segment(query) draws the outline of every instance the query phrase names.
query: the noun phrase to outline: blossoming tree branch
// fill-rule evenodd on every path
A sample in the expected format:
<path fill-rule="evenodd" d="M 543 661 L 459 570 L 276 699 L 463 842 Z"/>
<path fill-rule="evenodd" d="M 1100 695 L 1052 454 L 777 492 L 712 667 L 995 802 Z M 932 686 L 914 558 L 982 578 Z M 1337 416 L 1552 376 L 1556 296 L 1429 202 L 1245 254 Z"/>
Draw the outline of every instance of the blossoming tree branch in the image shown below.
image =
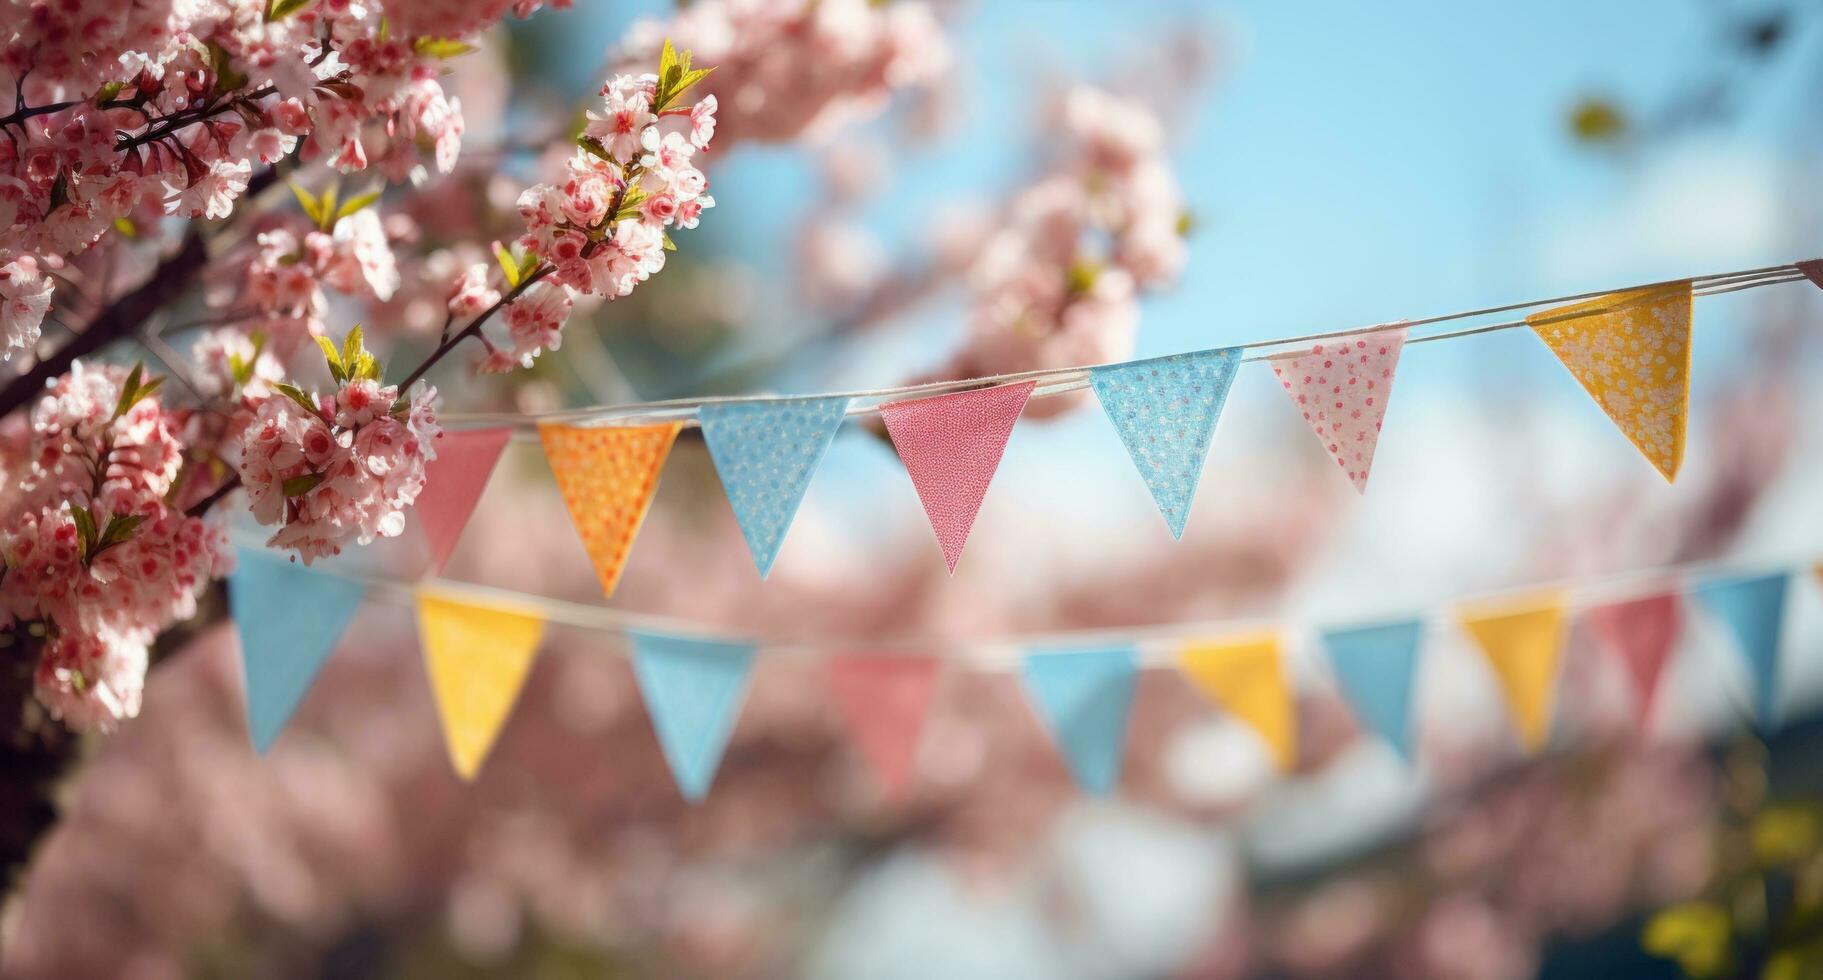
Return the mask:
<path fill-rule="evenodd" d="M 579 297 L 622 298 L 663 268 L 674 230 L 694 228 L 713 202 L 695 158 L 715 137 L 717 99 L 689 95 L 711 72 L 665 41 L 649 65 L 608 79 L 560 175 L 518 197 L 524 231 L 512 243 L 469 248 L 489 260 L 402 271 L 380 205 L 387 182 L 422 185 L 455 170 L 466 125 L 459 100 L 444 91 L 444 61 L 473 51 L 480 35 L 507 15 L 529 16 L 542 0 L 231 1 L 179 4 L 0 1 L 0 74 L 11 97 L 0 131 L 0 348 L 31 365 L 0 388 L 8 495 L 0 512 L 2 636 L 48 717 L 70 730 L 105 729 L 138 712 L 152 641 L 197 613 L 199 595 L 233 563 L 222 512 L 242 507 L 273 531 L 268 544 L 306 563 L 403 531 L 440 433 L 427 370 L 462 349 L 480 372 L 512 372 L 555 348 Z M 436 297 L 443 323 L 433 349 L 409 370 L 381 364 L 360 326 L 332 323 L 329 292 L 385 307 L 409 288 Z M 149 371 L 84 360 L 119 343 L 156 340 L 152 326 L 200 294 L 204 315 L 179 385 Z"/>

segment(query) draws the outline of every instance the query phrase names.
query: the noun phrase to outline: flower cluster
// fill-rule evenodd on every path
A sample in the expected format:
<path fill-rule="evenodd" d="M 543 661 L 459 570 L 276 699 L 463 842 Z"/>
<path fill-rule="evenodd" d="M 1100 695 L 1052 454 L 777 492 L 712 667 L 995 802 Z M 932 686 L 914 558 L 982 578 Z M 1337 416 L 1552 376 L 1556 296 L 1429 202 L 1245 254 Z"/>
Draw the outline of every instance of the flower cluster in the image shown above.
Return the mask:
<path fill-rule="evenodd" d="M 275 383 L 274 392 L 254 401 L 253 418 L 240 437 L 238 475 L 249 494 L 254 517 L 263 525 L 278 526 L 267 545 L 295 552 L 306 563 L 336 554 L 348 543 L 368 544 L 377 537 L 397 537 L 405 528 L 405 511 L 415 502 L 425 483 L 425 463 L 435 458 L 434 441 L 441 432 L 433 413 L 435 390 L 427 386 L 415 395 L 402 397 L 398 387 L 382 385 L 380 363 L 365 349 L 357 326 L 341 350 L 319 338 L 337 387 L 331 395 L 313 396 L 289 384 Z"/>
<path fill-rule="evenodd" d="M 18 489 L 0 515 L 0 549 L 5 559 L 5 576 L 0 581 L 0 615 L 13 630 L 29 625 L 46 638 L 35 680 L 38 697 L 52 715 L 76 729 L 105 728 L 137 713 L 150 641 L 165 627 L 195 615 L 199 590 L 226 572 L 232 555 L 221 529 L 169 506 L 166 501 L 183 465 L 182 418 L 164 408 L 155 394 L 159 383 L 116 368 L 89 369 L 80 363 L 53 384 L 32 413 L 29 434 L 10 456 Z"/>
<path fill-rule="evenodd" d="M 557 349 L 576 294 L 593 294 L 610 300 L 625 296 L 665 265 L 665 252 L 673 247 L 667 229 L 695 229 L 704 210 L 714 206 L 705 174 L 694 164 L 695 153 L 707 149 L 716 132 L 717 101 L 713 95 L 685 105 L 680 97 L 711 70 L 691 68 L 691 53 L 665 45 L 658 75 L 619 75 L 604 85 L 602 112 L 590 111 L 578 151 L 568 159 L 562 184 L 539 183 L 525 190 L 517 204 L 527 229 L 519 241 L 522 259 L 501 252 L 500 267 L 512 294 L 503 314 L 510 344 L 502 348 L 481 334 L 488 352 L 481 366 L 484 371 L 504 371 L 529 364 L 540 351 Z M 499 298 L 485 264 L 469 269 L 451 297 L 452 314 L 486 311 Z"/>
<path fill-rule="evenodd" d="M 83 251 L 121 224 L 153 226 L 159 213 L 225 219 L 250 184 L 255 166 L 271 164 L 296 151 L 346 172 L 374 167 L 394 179 L 420 176 L 419 146 L 429 146 L 440 172 L 453 168 L 464 127 L 459 103 L 445 95 L 437 79 L 439 59 L 470 49 L 464 39 L 510 11 L 523 14 L 541 5 L 537 0 L 333 3 L 304 0 L 218 0 L 206 3 L 120 3 L 109 0 L 0 0 L 0 92 L 15 94 L 10 108 L 0 116 L 0 258 L 6 312 L 0 318 L 0 349 L 10 353 L 34 343 L 49 298 L 27 260 L 54 264 Z"/>
<path fill-rule="evenodd" d="M 1185 260 L 1185 205 L 1167 157 L 1161 120 L 1142 104 L 1096 89 L 1079 87 L 1064 94 L 1056 114 L 1064 146 L 1053 168 L 1013 196 L 970 257 L 969 280 L 973 306 L 968 343 L 944 373 L 953 376 L 984 376 L 1015 371 L 1121 360 L 1130 357 L 1135 345 L 1141 295 L 1173 282 Z"/>
<path fill-rule="evenodd" d="M 880 113 L 896 90 L 933 87 L 950 72 L 950 50 L 932 8 L 921 0 L 702 0 L 680 7 L 670 21 L 644 20 L 633 25 L 616 67 L 622 71 L 650 62 L 667 37 L 693 50 L 720 70 L 704 87 L 723 107 L 724 140 L 777 142 L 799 137 L 819 137 L 842 125 Z"/>
<path fill-rule="evenodd" d="M 400 285 L 399 264 L 376 210 L 369 206 L 375 199 L 373 192 L 340 202 L 334 187 L 319 196 L 294 185 L 308 222 L 296 215 L 259 232 L 245 254 L 229 265 L 240 269 L 244 279 L 238 292 L 230 291 L 215 299 L 216 305 L 229 307 L 248 329 L 264 333 L 281 359 L 289 357 L 307 338 L 325 335 L 328 300 L 323 288 L 328 287 L 346 295 L 378 301 L 389 300 Z"/>

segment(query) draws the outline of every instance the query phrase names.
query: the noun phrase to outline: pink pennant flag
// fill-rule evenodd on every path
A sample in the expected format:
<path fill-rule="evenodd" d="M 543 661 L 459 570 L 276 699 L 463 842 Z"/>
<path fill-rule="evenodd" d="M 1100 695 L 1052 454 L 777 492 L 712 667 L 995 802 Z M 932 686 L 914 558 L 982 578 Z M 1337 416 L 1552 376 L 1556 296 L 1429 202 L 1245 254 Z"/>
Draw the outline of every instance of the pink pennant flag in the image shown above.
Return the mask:
<path fill-rule="evenodd" d="M 1407 331 L 1402 327 L 1361 333 L 1324 342 L 1306 351 L 1276 355 L 1270 358 L 1273 371 L 1323 446 L 1360 491 L 1364 493 L 1398 362 Z"/>
<path fill-rule="evenodd" d="M 1593 608 L 1589 614 L 1600 636 L 1624 666 L 1633 688 L 1638 720 L 1642 727 L 1649 721 L 1662 672 L 1680 631 L 1682 607 L 1678 594 L 1668 593 Z"/>
<path fill-rule="evenodd" d="M 836 655 L 828 661 L 828 682 L 840 716 L 853 735 L 861 753 L 881 779 L 891 797 L 901 797 L 908 784 L 922 728 L 938 676 L 939 661 L 935 657 L 887 655 Z"/>
<path fill-rule="evenodd" d="M 1823 288 L 1823 259 L 1811 259 L 1799 261 L 1795 263 L 1797 267 L 1809 281 L 1820 288 Z"/>
<path fill-rule="evenodd" d="M 1012 430 L 1037 382 L 1029 382 L 953 393 L 879 406 L 886 428 L 912 480 L 937 537 L 949 570 L 953 573 Z"/>
<path fill-rule="evenodd" d="M 472 514 L 498 460 L 513 433 L 510 428 L 445 431 L 436 444 L 437 457 L 426 466 L 426 482 L 413 507 L 431 555 L 433 572 L 441 573 Z"/>

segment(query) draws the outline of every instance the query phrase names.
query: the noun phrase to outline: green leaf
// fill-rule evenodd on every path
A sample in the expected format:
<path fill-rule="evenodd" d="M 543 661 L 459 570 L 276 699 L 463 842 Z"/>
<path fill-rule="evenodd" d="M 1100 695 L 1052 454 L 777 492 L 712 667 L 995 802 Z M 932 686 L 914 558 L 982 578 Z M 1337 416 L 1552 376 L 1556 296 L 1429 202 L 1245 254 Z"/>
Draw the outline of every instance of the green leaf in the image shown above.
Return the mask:
<path fill-rule="evenodd" d="M 113 81 L 105 84 L 97 91 L 94 101 L 98 104 L 112 100 L 124 89 L 125 83 L 121 81 Z"/>
<path fill-rule="evenodd" d="M 339 183 L 333 181 L 322 193 L 318 198 L 321 214 L 318 223 L 320 230 L 327 232 L 333 227 L 338 206 L 339 190 Z"/>
<path fill-rule="evenodd" d="M 542 261 L 534 254 L 529 252 L 519 257 L 519 278 L 522 282 L 540 267 Z"/>
<path fill-rule="evenodd" d="M 599 140 L 587 135 L 580 135 L 575 138 L 574 142 L 581 148 L 592 155 L 603 160 L 613 162 L 611 157 Z"/>
<path fill-rule="evenodd" d="M 677 246 L 667 233 L 662 233 L 662 246 L 664 251 L 677 251 Z"/>
<path fill-rule="evenodd" d="M 317 406 L 309 395 L 296 386 L 285 382 L 278 382 L 273 385 L 276 390 L 290 398 L 312 415 L 316 415 L 319 411 Z"/>
<path fill-rule="evenodd" d="M 314 336 L 313 338 L 321 350 L 324 356 L 333 380 L 339 383 L 346 381 L 347 377 L 346 369 L 342 358 L 335 345 L 331 340 L 323 336 Z"/>
<path fill-rule="evenodd" d="M 269 23 L 280 21 L 298 12 L 309 5 L 313 0 L 268 0 L 265 11 L 264 20 Z"/>
<path fill-rule="evenodd" d="M 419 56 L 441 60 L 466 54 L 476 50 L 475 46 L 459 39 L 453 38 L 418 37 L 413 41 L 413 49 Z"/>
<path fill-rule="evenodd" d="M 518 261 L 505 246 L 495 243 L 495 256 L 509 287 L 518 287 L 520 280 Z"/>
<path fill-rule="evenodd" d="M 314 224 L 321 226 L 324 216 L 324 211 L 321 203 L 311 192 L 294 181 L 289 181 L 289 186 L 306 214 Z"/>
<path fill-rule="evenodd" d="M 352 368 L 353 364 L 364 351 L 364 337 L 363 330 L 360 324 L 355 324 L 345 338 L 343 349 L 343 358 L 346 365 Z"/>
<path fill-rule="evenodd" d="M 231 377 L 237 387 L 243 386 L 252 378 L 253 363 L 244 359 L 237 353 L 230 353 L 228 360 Z"/>
<path fill-rule="evenodd" d="M 125 414 L 137 400 L 137 396 L 144 372 L 143 362 L 135 364 L 122 384 L 121 389 L 112 418 L 117 420 Z"/>
<path fill-rule="evenodd" d="M 124 543 L 145 520 L 145 515 L 133 514 L 135 515 L 116 515 L 111 517 L 100 536 L 98 550 Z"/>
<path fill-rule="evenodd" d="M 715 70 L 713 66 L 709 68 L 687 70 L 681 77 L 676 85 L 670 93 L 670 100 L 674 101 L 681 97 L 685 92 L 708 76 Z"/>
<path fill-rule="evenodd" d="M 221 93 L 233 92 L 245 86 L 249 80 L 247 75 L 234 67 L 230 56 L 226 49 L 211 40 L 207 45 L 210 61 L 210 66 L 216 77 L 216 92 Z"/>
<path fill-rule="evenodd" d="M 97 535 L 97 529 L 93 516 L 87 508 L 71 504 L 70 509 L 74 521 L 78 529 L 80 550 L 85 559 L 89 554 L 96 543 Z"/>
<path fill-rule="evenodd" d="M 1694 978 L 1716 977 L 1726 972 L 1731 956 L 1732 924 L 1727 912 L 1717 904 L 1706 902 L 1689 902 L 1664 909 L 1653 916 L 1644 927 L 1641 942 L 1645 951 L 1654 956 L 1676 960 L 1685 973 Z"/>
<path fill-rule="evenodd" d="M 308 493 L 322 483 L 325 479 L 322 474 L 310 473 L 288 479 L 282 482 L 281 488 L 285 497 L 292 498 Z"/>
<path fill-rule="evenodd" d="M 113 226 L 117 232 L 129 239 L 136 239 L 138 235 L 137 225 L 129 218 L 125 216 L 120 216 L 113 219 Z"/>
<path fill-rule="evenodd" d="M 617 220 L 634 217 L 638 215 L 646 195 L 641 187 L 634 185 L 626 192 L 614 217 Z"/>
<path fill-rule="evenodd" d="M 49 197 L 49 211 L 55 211 L 68 202 L 68 185 L 67 174 L 60 169 L 54 178 Z"/>
<path fill-rule="evenodd" d="M 377 187 L 374 189 L 357 195 L 341 203 L 334 213 L 331 224 L 358 212 L 372 204 L 380 198 L 383 188 Z"/>

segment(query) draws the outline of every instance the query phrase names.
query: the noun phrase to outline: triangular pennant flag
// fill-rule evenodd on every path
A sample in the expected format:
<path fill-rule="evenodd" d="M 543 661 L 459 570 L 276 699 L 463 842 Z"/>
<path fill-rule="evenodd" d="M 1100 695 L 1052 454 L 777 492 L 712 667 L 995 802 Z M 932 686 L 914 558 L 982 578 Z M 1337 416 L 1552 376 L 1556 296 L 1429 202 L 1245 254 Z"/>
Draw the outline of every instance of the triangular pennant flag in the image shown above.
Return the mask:
<path fill-rule="evenodd" d="M 1686 282 L 1609 294 L 1595 299 L 1530 315 L 1525 319 L 1622 431 L 1668 481 L 1676 478 L 1685 447 L 1691 349 L 1691 283 Z"/>
<path fill-rule="evenodd" d="M 750 645 L 629 630 L 635 674 L 662 750 L 680 791 L 689 801 L 698 802 L 706 796 L 733 729 L 746 691 L 754 650 Z"/>
<path fill-rule="evenodd" d="M 1701 584 L 1694 591 L 1705 607 L 1725 624 L 1746 658 L 1755 680 L 1756 722 L 1763 732 L 1773 730 L 1778 720 L 1780 638 L 1787 592 L 1788 575 L 1782 572 L 1763 576 L 1718 580 Z"/>
<path fill-rule="evenodd" d="M 1415 757 L 1410 708 L 1423 624 L 1412 621 L 1330 631 L 1323 635 L 1338 685 L 1362 727 L 1382 737 L 1409 762 Z"/>
<path fill-rule="evenodd" d="M 1797 262 L 1796 265 L 1800 272 L 1814 285 L 1823 288 L 1823 259 L 1811 259 Z"/>
<path fill-rule="evenodd" d="M 1233 348 L 1196 352 L 1089 369 L 1091 385 L 1105 413 L 1115 429 L 1175 538 L 1181 538 L 1218 420 L 1234 378 L 1240 352 Z"/>
<path fill-rule="evenodd" d="M 1649 721 L 1662 673 L 1679 635 L 1682 615 L 1681 598 L 1675 594 L 1660 594 L 1596 607 L 1588 612 L 1591 621 L 1607 646 L 1621 662 L 1632 688 L 1638 721 L 1642 727 Z"/>
<path fill-rule="evenodd" d="M 1280 771 L 1292 771 L 1297 761 L 1297 720 L 1293 693 L 1284 675 L 1280 645 L 1277 634 L 1265 633 L 1258 635 L 1189 644 L 1179 652 L 1179 666 L 1204 695 L 1255 730 L 1264 741 Z"/>
<path fill-rule="evenodd" d="M 1088 649 L 1039 649 L 1028 652 L 1023 661 L 1023 674 L 1029 694 L 1079 786 L 1094 794 L 1109 794 L 1118 784 L 1131 704 L 1136 687 L 1138 666 L 1136 654 L 1130 647 Z"/>
<path fill-rule="evenodd" d="M 902 795 L 909 781 L 919 739 L 938 675 L 939 662 L 935 657 L 902 655 L 840 655 L 830 658 L 827 668 L 831 692 L 838 710 L 863 755 L 882 780 L 891 797 Z"/>
<path fill-rule="evenodd" d="M 464 780 L 474 778 L 513 706 L 531 666 L 546 622 L 535 608 L 478 603 L 456 595 L 425 589 L 416 594 L 419 631 L 426 667 L 453 767 Z"/>
<path fill-rule="evenodd" d="M 240 549 L 236 569 L 229 577 L 227 586 L 231 611 L 239 634 L 249 728 L 254 748 L 262 754 L 270 747 L 299 704 L 360 605 L 365 591 L 360 583 L 260 551 Z"/>
<path fill-rule="evenodd" d="M 1558 668 L 1563 647 L 1566 610 L 1561 596 L 1551 595 L 1516 604 L 1494 604 L 1466 607 L 1461 613 L 1462 626 L 1482 651 L 1498 679 L 1515 730 L 1528 753 L 1540 750 L 1549 737 Z"/>
<path fill-rule="evenodd" d="M 426 465 L 424 486 L 413 506 L 431 556 L 433 573 L 441 573 L 489 480 L 498 459 L 513 434 L 510 428 L 445 431 L 436 443 L 437 458 Z"/>
<path fill-rule="evenodd" d="M 662 467 L 682 423 L 658 425 L 581 427 L 555 424 L 541 425 L 540 434 L 553 474 L 586 550 L 596 570 L 604 595 L 611 596 L 619 581 L 631 544 L 652 503 Z"/>
<path fill-rule="evenodd" d="M 830 397 L 705 404 L 698 412 L 704 439 L 762 579 L 767 576 L 811 479 L 846 415 L 849 398 Z"/>
<path fill-rule="evenodd" d="M 1358 333 L 1316 345 L 1306 351 L 1275 355 L 1269 359 L 1274 373 L 1332 459 L 1362 493 L 1365 489 L 1397 367 L 1407 332 L 1404 327 Z"/>
<path fill-rule="evenodd" d="M 949 570 L 953 573 L 976 516 L 1001 459 L 1007 440 L 1037 382 L 1029 382 L 953 393 L 880 405 L 881 416 L 895 447 L 912 480 L 935 533 Z"/>

